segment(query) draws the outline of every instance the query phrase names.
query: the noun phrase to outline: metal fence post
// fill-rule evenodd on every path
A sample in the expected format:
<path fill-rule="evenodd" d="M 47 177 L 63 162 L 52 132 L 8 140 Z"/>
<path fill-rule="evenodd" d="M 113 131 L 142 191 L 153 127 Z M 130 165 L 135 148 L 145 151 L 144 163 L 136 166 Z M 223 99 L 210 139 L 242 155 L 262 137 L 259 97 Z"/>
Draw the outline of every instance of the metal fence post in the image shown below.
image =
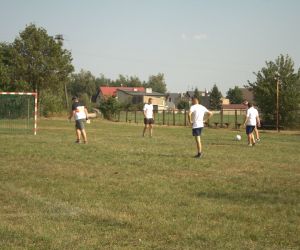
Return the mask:
<path fill-rule="evenodd" d="M 237 119 L 237 110 L 235 110 L 235 129 L 238 129 L 238 125 L 237 122 L 238 124 Z"/>
<path fill-rule="evenodd" d="M 173 124 L 175 127 L 175 110 L 173 110 Z"/>
<path fill-rule="evenodd" d="M 224 116 L 223 111 L 223 107 L 221 110 L 221 114 L 220 112 L 221 116 L 221 123 L 220 127 L 223 128 L 223 114 Z"/>
<path fill-rule="evenodd" d="M 126 124 L 128 121 L 128 110 L 126 110 Z"/>
<path fill-rule="evenodd" d="M 165 125 L 165 110 L 163 110 L 163 125 Z"/>

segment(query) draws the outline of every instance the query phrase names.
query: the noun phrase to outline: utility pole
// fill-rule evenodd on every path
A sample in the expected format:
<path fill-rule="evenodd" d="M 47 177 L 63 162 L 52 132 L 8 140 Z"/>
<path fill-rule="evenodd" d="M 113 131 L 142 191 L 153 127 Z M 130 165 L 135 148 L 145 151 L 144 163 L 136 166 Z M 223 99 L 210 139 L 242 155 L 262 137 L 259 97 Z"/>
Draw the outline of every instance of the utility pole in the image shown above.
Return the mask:
<path fill-rule="evenodd" d="M 66 103 L 66 107 L 68 111 L 69 108 L 69 104 L 68 99 L 67 88 L 65 80 L 64 82 L 64 88 Z M 63 44 L 64 39 L 62 34 L 57 34 L 54 39 L 62 46 Z"/>
<path fill-rule="evenodd" d="M 280 80 L 280 76 L 279 72 L 277 72 L 275 73 L 276 85 L 276 126 L 277 132 L 280 132 L 279 127 L 279 90 Z"/>

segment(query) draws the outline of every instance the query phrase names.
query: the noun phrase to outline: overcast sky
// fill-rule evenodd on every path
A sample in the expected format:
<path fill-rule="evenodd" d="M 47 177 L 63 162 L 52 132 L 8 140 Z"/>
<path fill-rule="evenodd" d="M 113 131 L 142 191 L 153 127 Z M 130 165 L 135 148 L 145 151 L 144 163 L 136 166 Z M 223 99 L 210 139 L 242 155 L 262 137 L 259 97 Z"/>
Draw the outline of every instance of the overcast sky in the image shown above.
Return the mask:
<path fill-rule="evenodd" d="M 76 71 L 81 69 L 90 70 L 94 75 L 98 76 L 102 73 L 107 77 L 114 79 L 120 74 L 137 76 L 143 80 L 147 80 L 149 76 L 160 72 L 165 74 L 168 90 L 172 92 L 185 91 L 196 87 L 200 90 L 211 89 L 215 82 L 224 94 L 231 87 L 244 85 L 249 80 L 254 80 L 253 72 L 256 72 L 264 66 L 266 60 L 274 60 L 281 54 L 289 54 L 294 61 L 296 70 L 300 67 L 300 0 L 158 0 L 22 0 L 0 0 L 0 41 L 12 42 L 19 32 L 23 30 L 27 24 L 33 23 L 46 29 L 49 35 L 63 34 L 65 39 L 64 47 L 72 51 L 73 61 Z"/>

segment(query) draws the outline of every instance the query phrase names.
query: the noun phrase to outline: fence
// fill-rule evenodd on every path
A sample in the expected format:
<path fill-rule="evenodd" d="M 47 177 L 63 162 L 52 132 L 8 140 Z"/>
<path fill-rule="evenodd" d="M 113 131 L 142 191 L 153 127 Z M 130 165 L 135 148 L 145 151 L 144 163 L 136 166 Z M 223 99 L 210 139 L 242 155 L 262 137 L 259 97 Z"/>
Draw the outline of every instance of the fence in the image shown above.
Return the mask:
<path fill-rule="evenodd" d="M 218 127 L 224 128 L 228 128 L 239 129 L 244 120 L 246 110 L 222 110 L 220 111 L 213 111 L 214 115 L 210 118 L 206 124 L 206 126 L 211 127 L 220 128 Z M 188 126 L 188 110 L 164 110 L 160 111 L 154 111 L 155 124 L 159 125 L 178 126 Z M 120 112 L 115 116 L 115 120 L 122 122 L 141 124 L 143 124 L 144 115 L 143 117 L 143 111 L 139 110 L 130 111 L 125 110 Z"/>

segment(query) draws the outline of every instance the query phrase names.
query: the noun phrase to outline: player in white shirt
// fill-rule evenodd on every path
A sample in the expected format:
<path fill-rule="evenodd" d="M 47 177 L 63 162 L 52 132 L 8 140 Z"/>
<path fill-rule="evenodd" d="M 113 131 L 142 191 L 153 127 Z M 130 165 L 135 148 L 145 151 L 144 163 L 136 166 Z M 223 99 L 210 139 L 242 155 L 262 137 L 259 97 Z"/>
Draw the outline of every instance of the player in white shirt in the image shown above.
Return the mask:
<path fill-rule="evenodd" d="M 73 103 L 72 105 L 72 109 L 69 116 L 69 119 L 70 121 L 73 116 L 75 120 L 75 124 L 76 134 L 77 138 L 76 143 L 80 143 L 81 135 L 82 135 L 85 145 L 87 142 L 87 137 L 85 129 L 84 122 L 88 120 L 88 114 L 87 110 L 84 105 L 82 105 L 79 101 L 77 97 L 73 97 L 72 99 Z"/>
<path fill-rule="evenodd" d="M 256 142 L 259 142 L 260 141 L 260 137 L 259 132 L 257 126 L 254 128 L 254 132 L 256 137 Z M 243 103 L 244 105 L 248 107 L 248 102 L 246 99 Z"/>
<path fill-rule="evenodd" d="M 144 138 L 147 129 L 149 126 L 150 136 L 151 138 L 153 134 L 153 130 L 154 118 L 153 109 L 152 98 L 149 98 L 148 101 L 149 102 L 145 104 L 143 109 L 144 119 L 144 126 L 145 124 L 143 131 L 143 136 Z"/>
<path fill-rule="evenodd" d="M 198 99 L 194 97 L 192 100 L 192 104 L 193 104 L 190 109 L 188 116 L 189 120 L 189 123 L 192 124 L 192 134 L 195 138 L 197 149 L 197 154 L 194 158 L 201 158 L 202 154 L 201 135 L 204 126 L 204 122 L 206 122 L 213 114 L 212 112 L 207 109 L 207 108 L 200 104 Z M 204 119 L 204 118 L 207 113 L 206 119 Z"/>
<path fill-rule="evenodd" d="M 255 139 L 253 133 L 254 130 L 256 126 L 260 127 L 260 122 L 259 115 L 257 109 L 254 108 L 252 103 L 249 102 L 248 104 L 248 108 L 244 123 L 244 126 L 246 126 L 246 132 L 248 139 L 248 145 L 250 146 L 254 146 L 255 144 Z"/>

